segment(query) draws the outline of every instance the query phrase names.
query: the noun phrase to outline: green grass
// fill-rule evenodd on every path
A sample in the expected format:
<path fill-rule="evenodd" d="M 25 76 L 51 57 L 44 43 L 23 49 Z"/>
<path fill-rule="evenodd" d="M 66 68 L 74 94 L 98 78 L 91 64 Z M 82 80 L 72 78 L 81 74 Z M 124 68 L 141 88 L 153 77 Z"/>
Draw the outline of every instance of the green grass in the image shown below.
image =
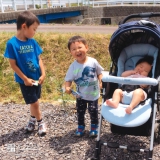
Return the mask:
<path fill-rule="evenodd" d="M 64 83 L 65 74 L 69 66 L 73 61 L 73 59 L 68 50 L 67 45 L 68 39 L 77 34 L 65 33 L 62 34 L 58 33 L 51 32 L 49 33 L 36 33 L 35 38 L 43 49 L 42 59 L 45 66 L 46 74 L 46 78 L 42 88 L 42 92 L 41 101 L 46 101 L 51 102 L 56 101 L 63 98 L 69 100 L 75 99 L 70 95 L 63 94 L 59 91 Z M 15 34 L 13 33 L 1 32 L 0 35 L 0 79 L 1 83 L 0 88 L 0 102 L 7 102 L 24 103 L 18 84 L 14 80 L 13 72 L 9 64 L 8 60 L 3 57 L 7 40 L 8 40 Z M 110 35 L 100 34 L 88 34 L 80 33 L 76 35 L 79 35 L 85 37 L 88 43 L 89 47 L 88 55 L 97 59 L 99 63 L 103 66 L 105 70 L 109 70 L 110 62 L 110 58 L 108 50 L 108 46 L 110 38 Z"/>

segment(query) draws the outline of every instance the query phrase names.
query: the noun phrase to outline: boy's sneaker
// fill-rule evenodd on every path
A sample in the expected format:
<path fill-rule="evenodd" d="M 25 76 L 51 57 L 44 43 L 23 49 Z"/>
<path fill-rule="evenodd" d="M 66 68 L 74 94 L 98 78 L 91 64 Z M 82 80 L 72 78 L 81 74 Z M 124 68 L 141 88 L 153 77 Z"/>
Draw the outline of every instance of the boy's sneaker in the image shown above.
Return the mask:
<path fill-rule="evenodd" d="M 84 134 L 85 126 L 80 125 L 79 124 L 76 132 L 75 135 L 79 137 L 83 136 Z"/>
<path fill-rule="evenodd" d="M 45 124 L 42 120 L 41 122 L 38 122 L 38 134 L 41 136 L 45 135 L 47 131 L 47 129 Z"/>
<path fill-rule="evenodd" d="M 91 129 L 89 135 L 91 137 L 96 137 L 98 134 L 98 125 L 94 124 L 91 124 Z"/>
<path fill-rule="evenodd" d="M 30 132 L 34 131 L 36 122 L 36 118 L 30 118 L 30 119 L 27 125 L 24 129 L 27 131 L 25 132 Z"/>

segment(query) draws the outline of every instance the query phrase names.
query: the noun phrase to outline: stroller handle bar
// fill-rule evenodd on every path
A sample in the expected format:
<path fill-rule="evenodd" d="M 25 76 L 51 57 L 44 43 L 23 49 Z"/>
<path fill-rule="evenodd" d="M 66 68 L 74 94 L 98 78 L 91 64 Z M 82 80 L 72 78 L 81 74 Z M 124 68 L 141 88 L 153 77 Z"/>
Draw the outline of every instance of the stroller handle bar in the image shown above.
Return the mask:
<path fill-rule="evenodd" d="M 141 84 L 145 85 L 149 85 L 156 86 L 158 84 L 158 80 L 157 80 L 153 78 L 145 77 L 147 78 L 133 78 L 123 77 L 119 77 L 107 75 L 108 76 L 103 76 L 102 81 L 105 82 L 109 82 L 121 84 L 137 85 L 143 85 Z"/>
<path fill-rule="evenodd" d="M 122 24 L 123 24 L 128 20 L 134 18 L 140 18 L 138 17 L 142 18 L 146 18 L 155 17 L 160 17 L 160 12 L 154 12 L 156 13 L 150 12 L 146 13 L 142 13 L 136 14 L 132 14 L 128 16 L 123 20 L 119 23 Z"/>

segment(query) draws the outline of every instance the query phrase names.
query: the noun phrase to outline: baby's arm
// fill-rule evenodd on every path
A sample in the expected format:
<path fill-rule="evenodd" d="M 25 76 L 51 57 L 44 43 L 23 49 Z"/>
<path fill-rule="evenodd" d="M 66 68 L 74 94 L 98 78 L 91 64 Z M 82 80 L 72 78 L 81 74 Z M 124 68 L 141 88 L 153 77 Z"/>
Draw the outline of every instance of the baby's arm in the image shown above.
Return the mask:
<path fill-rule="evenodd" d="M 68 81 L 66 81 L 65 84 L 65 92 L 69 94 L 71 93 L 71 86 L 72 82 Z"/>
<path fill-rule="evenodd" d="M 102 88 L 102 76 L 104 75 L 100 74 L 99 73 L 98 77 L 100 89 Z"/>
<path fill-rule="evenodd" d="M 139 86 L 143 89 L 145 89 L 149 88 L 149 85 L 141 85 Z"/>
<path fill-rule="evenodd" d="M 134 74 L 137 74 L 137 71 L 133 70 L 127 70 L 129 71 L 124 71 L 121 75 L 121 77 L 127 77 Z"/>
<path fill-rule="evenodd" d="M 10 62 L 11 67 L 19 77 L 23 80 L 25 85 L 28 86 L 32 86 L 35 81 L 29 78 L 24 74 L 23 73 L 19 68 L 16 63 L 16 60 L 12 59 L 9 59 L 9 64 Z"/>

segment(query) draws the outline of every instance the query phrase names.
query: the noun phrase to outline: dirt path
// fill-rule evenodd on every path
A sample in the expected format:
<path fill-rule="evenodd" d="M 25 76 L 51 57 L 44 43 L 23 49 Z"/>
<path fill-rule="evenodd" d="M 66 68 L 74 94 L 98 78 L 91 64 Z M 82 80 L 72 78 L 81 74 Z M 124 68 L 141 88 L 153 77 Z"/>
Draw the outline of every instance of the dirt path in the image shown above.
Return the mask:
<path fill-rule="evenodd" d="M 41 24 L 38 29 L 37 31 L 44 32 L 52 32 L 69 33 L 92 33 L 109 34 L 113 34 L 113 32 L 119 27 L 117 26 L 98 25 L 73 25 L 69 24 L 65 25 L 57 24 Z M 0 31 L 12 32 L 16 31 L 16 24 L 0 24 Z"/>

